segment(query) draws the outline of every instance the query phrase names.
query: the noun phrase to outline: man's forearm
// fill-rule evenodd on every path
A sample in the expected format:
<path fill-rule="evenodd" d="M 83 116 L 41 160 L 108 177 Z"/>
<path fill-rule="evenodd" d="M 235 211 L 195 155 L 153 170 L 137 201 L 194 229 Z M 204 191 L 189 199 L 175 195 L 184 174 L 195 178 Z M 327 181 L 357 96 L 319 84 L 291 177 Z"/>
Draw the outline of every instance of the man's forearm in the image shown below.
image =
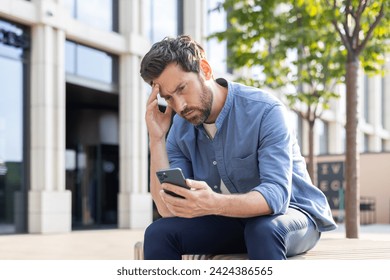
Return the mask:
<path fill-rule="evenodd" d="M 166 150 L 165 144 L 165 140 L 156 141 L 150 140 L 150 154 L 151 152 L 150 161 L 150 188 L 153 199 L 156 205 L 158 211 L 160 215 L 164 217 L 168 216 L 172 216 L 172 215 L 162 200 L 160 196 L 161 186 L 158 180 L 156 175 L 156 171 L 167 168 L 169 167 L 169 163 Z"/>
<path fill-rule="evenodd" d="M 271 214 L 272 212 L 262 194 L 256 191 L 252 191 L 244 194 L 220 195 L 216 204 L 220 206 L 216 214 L 224 216 L 233 217 L 246 218 L 258 216 Z"/>

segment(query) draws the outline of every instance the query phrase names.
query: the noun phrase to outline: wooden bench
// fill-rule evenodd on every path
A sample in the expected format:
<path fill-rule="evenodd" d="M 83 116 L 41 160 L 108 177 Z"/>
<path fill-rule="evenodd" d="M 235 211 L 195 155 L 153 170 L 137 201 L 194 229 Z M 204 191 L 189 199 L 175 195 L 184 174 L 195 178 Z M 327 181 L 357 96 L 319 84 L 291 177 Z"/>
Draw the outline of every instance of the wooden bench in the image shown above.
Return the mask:
<path fill-rule="evenodd" d="M 314 248 L 306 253 L 289 258 L 289 260 L 314 260 L 318 259 L 343 260 L 349 260 L 382 259 L 390 259 L 390 241 L 369 240 L 338 238 L 322 238 Z M 230 254 L 228 255 L 184 255 L 182 259 L 185 260 L 240 260 L 247 259 L 246 254 Z M 134 260 L 144 260 L 143 249 L 143 242 L 139 241 L 134 246 Z"/>

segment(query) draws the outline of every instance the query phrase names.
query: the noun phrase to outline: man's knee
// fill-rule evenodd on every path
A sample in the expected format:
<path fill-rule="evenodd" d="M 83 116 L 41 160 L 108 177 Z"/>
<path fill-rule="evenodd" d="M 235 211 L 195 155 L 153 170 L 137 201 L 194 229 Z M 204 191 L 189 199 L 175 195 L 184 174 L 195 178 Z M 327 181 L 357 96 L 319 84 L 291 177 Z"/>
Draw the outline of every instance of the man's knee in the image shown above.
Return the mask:
<path fill-rule="evenodd" d="M 284 234 L 280 231 L 284 229 L 280 226 L 280 225 L 279 221 L 274 219 L 265 219 L 259 218 L 261 219 L 254 219 L 248 223 L 247 224 L 245 228 L 245 234 L 246 238 L 250 238 L 252 236 L 255 238 L 263 241 L 272 239 L 276 237 L 279 237 Z"/>
<path fill-rule="evenodd" d="M 144 253 L 145 259 L 181 259 L 181 254 L 177 252 L 175 236 L 171 222 L 167 219 L 163 218 L 156 221 L 149 225 L 146 229 L 144 235 Z"/>
<path fill-rule="evenodd" d="M 167 225 L 166 220 L 167 219 L 159 219 L 150 224 L 146 229 L 144 234 L 144 238 L 145 242 L 151 240 L 155 241 L 159 239 L 166 238 L 166 234 L 168 234 L 172 232 L 172 228 Z"/>

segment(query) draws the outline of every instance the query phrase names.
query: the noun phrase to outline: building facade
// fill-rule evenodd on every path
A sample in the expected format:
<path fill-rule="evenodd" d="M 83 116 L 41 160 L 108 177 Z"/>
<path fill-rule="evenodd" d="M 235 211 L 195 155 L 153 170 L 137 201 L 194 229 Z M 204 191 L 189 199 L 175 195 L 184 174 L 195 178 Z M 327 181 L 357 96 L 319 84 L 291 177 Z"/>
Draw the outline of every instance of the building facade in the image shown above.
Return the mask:
<path fill-rule="evenodd" d="M 170 35 L 189 34 L 203 45 L 217 75 L 231 76 L 224 60 L 227 55 L 226 44 L 206 39 L 207 34 L 227 28 L 224 12 L 214 10 L 219 0 L 0 0 L 0 233 L 30 232 L 37 233 L 68 232 L 72 230 L 104 227 L 145 228 L 153 220 L 153 204 L 148 187 L 148 143 L 146 127 L 144 123 L 144 109 L 150 89 L 139 76 L 140 61 L 153 42 Z M 368 94 L 362 94 L 361 152 L 390 152 L 390 86 L 390 76 L 369 78 L 362 75 L 360 90 Z M 316 153 L 320 155 L 339 154 L 344 153 L 344 139 L 345 105 L 342 97 L 318 124 Z M 307 153 L 306 125 L 292 113 L 293 122 L 304 153 Z M 385 66 L 390 69 L 389 60 Z"/>

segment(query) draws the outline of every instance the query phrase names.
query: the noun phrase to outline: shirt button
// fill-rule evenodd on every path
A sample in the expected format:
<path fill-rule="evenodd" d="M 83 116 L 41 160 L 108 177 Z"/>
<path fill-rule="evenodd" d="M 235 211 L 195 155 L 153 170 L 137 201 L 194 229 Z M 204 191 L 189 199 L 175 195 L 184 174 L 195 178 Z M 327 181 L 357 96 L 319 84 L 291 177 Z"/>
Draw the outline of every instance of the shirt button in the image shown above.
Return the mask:
<path fill-rule="evenodd" d="M 216 185 L 213 186 L 214 189 L 218 189 L 218 186 Z"/>
<path fill-rule="evenodd" d="M 213 163 L 212 161 L 213 165 L 217 165 L 217 161 L 213 161 Z"/>

